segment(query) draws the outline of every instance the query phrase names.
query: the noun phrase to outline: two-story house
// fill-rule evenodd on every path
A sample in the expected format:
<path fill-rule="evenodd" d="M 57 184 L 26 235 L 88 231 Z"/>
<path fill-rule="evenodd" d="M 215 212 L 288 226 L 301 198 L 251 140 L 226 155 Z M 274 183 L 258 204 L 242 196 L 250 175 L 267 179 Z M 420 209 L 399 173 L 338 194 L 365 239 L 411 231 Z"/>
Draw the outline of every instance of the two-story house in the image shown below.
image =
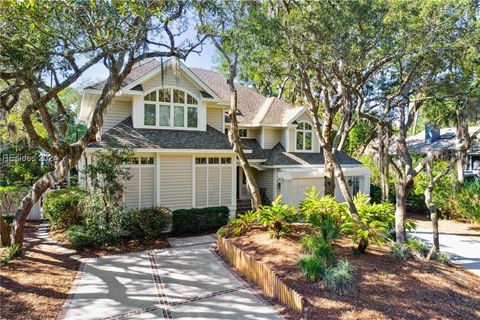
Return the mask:
<path fill-rule="evenodd" d="M 225 133 L 230 125 L 225 111 L 229 108 L 230 96 L 226 78 L 217 72 L 189 67 L 172 59 L 162 64 L 156 60 L 150 60 L 134 68 L 110 106 L 106 109 L 103 127 L 97 142 L 87 148 L 82 166 L 91 161 L 93 153 L 111 143 L 123 144 L 134 149 L 135 157 L 129 165 L 133 178 L 127 183 L 124 199 L 129 208 L 163 206 L 171 209 L 225 205 L 235 212 L 238 202 L 250 198 L 246 190 L 243 172 L 237 163 L 236 157 Z M 270 200 L 283 193 L 283 202 L 297 205 L 304 196 L 305 189 L 313 185 L 323 193 L 324 187 L 323 175 L 324 160 L 318 140 L 312 129 L 312 122 L 306 108 L 294 106 L 276 98 L 267 98 L 242 85 L 237 85 L 239 132 L 259 186 Z M 357 192 L 370 193 L 370 171 L 354 159 L 339 152 L 337 156 L 340 161 L 353 194 Z M 104 83 L 99 83 L 85 89 L 80 110 L 80 120 L 89 120 Z M 338 190 L 337 199 L 343 200 Z"/>

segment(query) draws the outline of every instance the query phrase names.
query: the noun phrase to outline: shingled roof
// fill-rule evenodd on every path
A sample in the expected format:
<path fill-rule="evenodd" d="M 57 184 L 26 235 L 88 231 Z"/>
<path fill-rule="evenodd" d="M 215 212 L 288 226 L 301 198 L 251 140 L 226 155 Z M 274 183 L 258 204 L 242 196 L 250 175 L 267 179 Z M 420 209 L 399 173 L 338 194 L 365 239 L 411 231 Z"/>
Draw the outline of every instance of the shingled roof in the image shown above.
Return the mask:
<path fill-rule="evenodd" d="M 237 117 L 240 124 L 251 124 L 268 99 L 272 100 L 267 112 L 259 124 L 268 125 L 277 125 L 282 124 L 285 119 L 292 110 L 298 108 L 284 101 L 277 98 L 268 98 L 240 84 L 236 84 L 238 95 L 238 107 L 239 113 Z M 215 71 L 197 68 L 188 68 L 196 76 L 211 90 L 218 95 L 223 103 L 228 103 L 230 99 L 229 87 L 227 83 L 227 79 L 221 74 Z M 125 87 L 160 65 L 160 60 L 152 59 L 133 68 L 131 72 L 124 81 L 122 86 Z M 85 88 L 88 89 L 101 90 L 105 84 L 105 80 Z"/>
<path fill-rule="evenodd" d="M 323 156 L 323 152 L 286 152 L 286 150 L 280 142 L 271 149 L 262 149 L 255 139 L 242 139 L 244 147 L 252 150 L 251 154 L 247 154 L 248 159 L 264 160 L 261 165 L 270 166 L 287 166 L 292 165 L 296 166 L 303 165 L 324 165 L 325 161 Z M 361 165 L 361 163 L 355 159 L 341 152 L 336 152 L 336 157 L 341 165 Z"/>
<path fill-rule="evenodd" d="M 118 144 L 137 149 L 196 149 L 219 150 L 233 150 L 226 135 L 209 126 L 206 131 L 180 130 L 164 129 L 160 130 L 156 129 L 148 129 L 134 128 L 131 116 L 124 120 L 107 131 L 102 135 L 100 141 L 89 145 L 89 147 L 96 148 L 103 148 L 110 144 Z"/>

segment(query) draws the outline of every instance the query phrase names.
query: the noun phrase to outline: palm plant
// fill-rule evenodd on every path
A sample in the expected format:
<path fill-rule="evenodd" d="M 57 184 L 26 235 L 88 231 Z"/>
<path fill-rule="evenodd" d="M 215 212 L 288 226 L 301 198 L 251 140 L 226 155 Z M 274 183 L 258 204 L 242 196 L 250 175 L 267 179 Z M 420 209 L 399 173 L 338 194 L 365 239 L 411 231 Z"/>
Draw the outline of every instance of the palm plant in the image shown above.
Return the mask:
<path fill-rule="evenodd" d="M 272 237 L 278 238 L 282 237 L 289 232 L 289 227 L 291 223 L 298 220 L 298 215 L 297 211 L 295 207 L 287 204 L 280 204 L 282 196 L 281 194 L 273 201 L 271 206 L 261 206 L 258 212 L 258 219 L 261 224 L 269 229 L 271 233 Z"/>

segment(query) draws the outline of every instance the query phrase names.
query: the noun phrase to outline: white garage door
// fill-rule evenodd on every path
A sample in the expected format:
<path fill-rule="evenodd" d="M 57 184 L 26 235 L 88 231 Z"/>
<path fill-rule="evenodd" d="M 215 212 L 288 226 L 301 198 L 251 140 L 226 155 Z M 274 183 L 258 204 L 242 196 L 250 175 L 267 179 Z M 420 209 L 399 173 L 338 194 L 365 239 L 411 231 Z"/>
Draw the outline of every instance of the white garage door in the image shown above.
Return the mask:
<path fill-rule="evenodd" d="M 305 191 L 313 186 L 317 187 L 315 188 L 319 191 L 322 196 L 324 192 L 324 182 L 323 178 L 299 178 L 292 180 L 292 195 L 291 199 L 293 199 L 292 204 L 297 205 L 305 198 Z"/>

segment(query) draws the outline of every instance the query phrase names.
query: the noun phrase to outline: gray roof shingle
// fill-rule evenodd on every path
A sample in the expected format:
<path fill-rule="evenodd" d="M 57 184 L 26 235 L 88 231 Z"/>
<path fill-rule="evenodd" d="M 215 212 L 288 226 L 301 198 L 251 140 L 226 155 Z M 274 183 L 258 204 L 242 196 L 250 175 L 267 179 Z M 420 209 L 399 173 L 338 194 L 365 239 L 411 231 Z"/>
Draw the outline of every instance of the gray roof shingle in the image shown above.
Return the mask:
<path fill-rule="evenodd" d="M 248 159 L 258 159 L 265 160 L 262 164 L 267 166 L 290 165 L 300 165 L 304 164 L 315 165 L 323 165 L 325 162 L 322 152 L 287 152 L 281 143 L 279 143 L 271 149 L 262 149 L 255 139 L 243 139 L 243 146 L 252 150 L 252 153 L 246 155 Z M 361 163 L 355 159 L 341 152 L 336 152 L 336 157 L 339 161 L 341 165 L 361 165 Z"/>
<path fill-rule="evenodd" d="M 92 143 L 89 147 L 104 147 L 110 144 L 118 144 L 133 148 L 152 149 L 192 149 L 225 150 L 233 150 L 226 135 L 209 126 L 206 131 L 179 130 L 165 129 L 147 129 L 133 128 L 132 118 L 128 117 L 120 123 L 116 125 L 106 132 L 101 137 L 101 142 Z"/>

